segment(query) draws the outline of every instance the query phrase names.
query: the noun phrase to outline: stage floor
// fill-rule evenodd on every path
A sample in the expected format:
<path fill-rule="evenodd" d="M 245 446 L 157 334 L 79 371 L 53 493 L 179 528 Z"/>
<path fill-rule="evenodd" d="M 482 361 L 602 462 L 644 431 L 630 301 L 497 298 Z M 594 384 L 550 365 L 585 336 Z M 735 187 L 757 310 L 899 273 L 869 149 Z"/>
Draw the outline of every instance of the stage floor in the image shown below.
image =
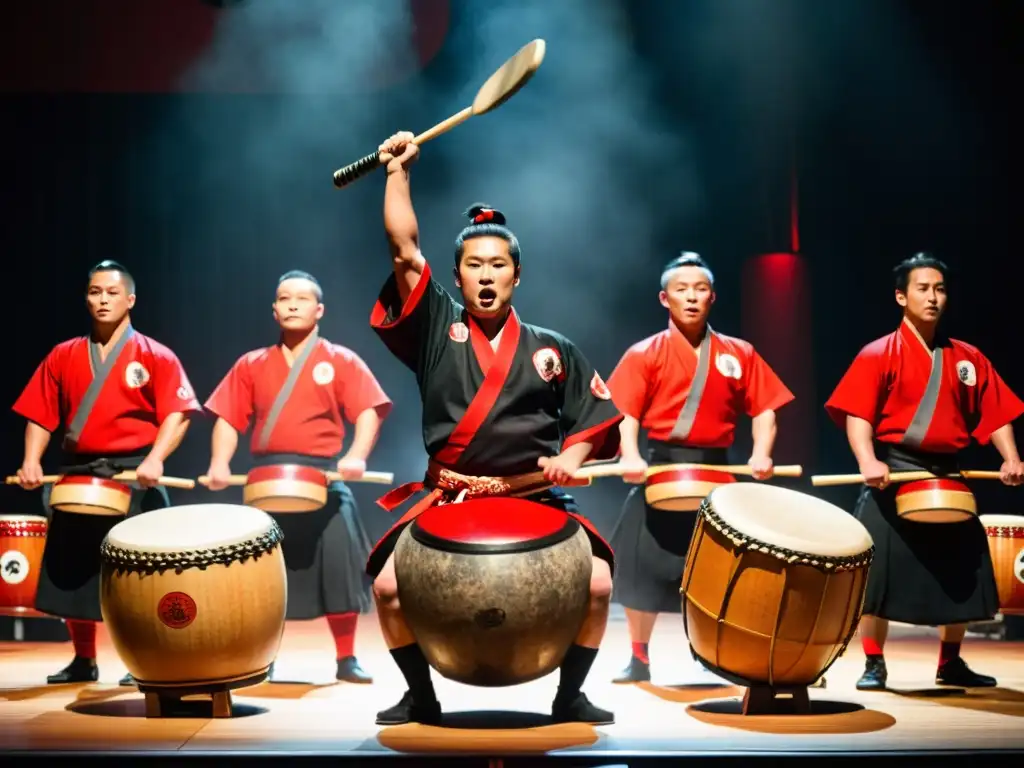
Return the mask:
<path fill-rule="evenodd" d="M 405 687 L 384 646 L 374 616 L 364 616 L 360 624 L 356 650 L 365 669 L 376 677 L 375 685 L 361 686 L 334 682 L 333 646 L 324 620 L 288 624 L 276 666 L 286 678 L 305 682 L 262 684 L 234 692 L 235 717 L 213 720 L 209 698 L 196 702 L 192 716 L 146 720 L 142 694 L 116 685 L 125 670 L 102 630 L 99 644 L 100 683 L 48 686 L 41 681 L 70 661 L 71 644 L 11 642 L 0 644 L 0 750 L 201 754 L 258 753 L 285 756 L 301 753 L 369 758 L 383 753 L 511 756 L 550 753 L 583 756 L 764 754 L 1024 750 L 1024 644 L 967 637 L 963 655 L 974 669 L 999 677 L 1000 687 L 988 690 L 941 690 L 933 686 L 938 643 L 934 631 L 895 627 L 886 651 L 892 692 L 860 693 L 853 686 L 864 665 L 858 642 L 827 673 L 827 689 L 811 689 L 814 715 L 745 717 L 737 714 L 740 689 L 706 683 L 690 658 L 679 618 L 662 616 L 651 646 L 655 677 L 654 683 L 619 687 L 609 681 L 627 660 L 629 644 L 624 621 L 612 621 L 586 690 L 593 702 L 615 710 L 614 726 L 548 725 L 547 714 L 558 676 L 506 689 L 476 689 L 434 677 L 446 715 L 444 728 L 409 725 L 382 728 L 374 724 L 374 712 L 395 702 Z"/>

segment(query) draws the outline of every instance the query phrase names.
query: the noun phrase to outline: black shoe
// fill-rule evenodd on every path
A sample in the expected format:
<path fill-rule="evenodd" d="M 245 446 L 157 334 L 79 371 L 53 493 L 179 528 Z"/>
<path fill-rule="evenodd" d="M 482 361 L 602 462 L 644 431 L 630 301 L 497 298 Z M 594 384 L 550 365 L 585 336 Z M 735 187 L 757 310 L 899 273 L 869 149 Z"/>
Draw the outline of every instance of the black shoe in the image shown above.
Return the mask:
<path fill-rule="evenodd" d="M 377 725 L 398 725 L 413 722 L 429 725 L 439 725 L 441 720 L 441 709 L 439 704 L 436 700 L 425 705 L 414 703 L 411 692 L 406 691 L 399 703 L 387 709 L 378 712 L 376 720 Z"/>
<path fill-rule="evenodd" d="M 75 656 L 71 663 L 61 671 L 47 677 L 47 684 L 57 684 L 87 682 L 98 682 L 98 667 L 95 660 L 79 656 Z"/>
<path fill-rule="evenodd" d="M 650 667 L 649 662 L 644 662 L 632 655 L 629 663 L 618 676 L 611 681 L 615 684 L 624 684 L 640 682 L 647 682 L 651 680 Z"/>
<path fill-rule="evenodd" d="M 998 684 L 994 677 L 978 674 L 972 671 L 959 656 L 947 662 L 938 669 L 935 683 L 941 685 L 970 688 L 975 687 L 994 687 Z"/>
<path fill-rule="evenodd" d="M 373 678 L 362 669 L 355 656 L 351 656 L 337 660 L 337 666 L 336 679 L 342 681 L 357 684 L 372 684 Z"/>
<path fill-rule="evenodd" d="M 119 686 L 128 686 L 133 687 L 137 685 L 135 678 L 129 673 L 119 680 Z"/>
<path fill-rule="evenodd" d="M 866 662 L 865 667 L 865 671 L 861 678 L 857 681 L 856 686 L 857 690 L 885 690 L 887 679 L 887 672 L 884 657 L 869 657 Z"/>
<path fill-rule="evenodd" d="M 556 698 L 552 707 L 552 718 L 554 722 L 559 723 L 577 722 L 598 725 L 608 725 L 614 723 L 614 714 L 591 704 L 585 694 L 580 692 L 571 700 L 567 701 Z"/>

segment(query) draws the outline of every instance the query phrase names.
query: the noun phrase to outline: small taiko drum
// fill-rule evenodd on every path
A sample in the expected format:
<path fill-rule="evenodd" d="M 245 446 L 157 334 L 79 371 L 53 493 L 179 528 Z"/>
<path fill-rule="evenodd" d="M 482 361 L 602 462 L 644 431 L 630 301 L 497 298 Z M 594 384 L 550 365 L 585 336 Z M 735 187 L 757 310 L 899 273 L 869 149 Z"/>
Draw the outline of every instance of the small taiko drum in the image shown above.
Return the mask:
<path fill-rule="evenodd" d="M 667 511 L 696 511 L 706 496 L 717 487 L 735 482 L 735 477 L 728 473 L 716 470 L 694 467 L 683 464 L 654 467 L 647 477 L 645 487 L 645 499 L 647 504 L 654 508 Z"/>
<path fill-rule="evenodd" d="M 19 515 L 1 515 L 0 520 L 0 615 L 17 616 L 39 615 L 34 606 L 48 527 L 46 517 Z"/>
<path fill-rule="evenodd" d="M 328 495 L 328 483 L 326 473 L 318 468 L 299 465 L 269 465 L 255 468 L 248 473 L 243 491 L 243 500 L 245 504 L 255 507 L 266 512 L 283 513 L 299 513 L 315 511 L 323 507 L 326 503 Z"/>
<path fill-rule="evenodd" d="M 1000 606 L 1000 612 L 1006 615 L 1024 615 L 1024 517 L 1008 515 L 982 515 L 979 519 L 985 529 L 992 559 Z"/>
<path fill-rule="evenodd" d="M 747 483 L 739 483 L 714 489 L 701 507 L 685 565 L 681 589 L 683 617 L 692 652 L 699 660 L 732 682 L 751 687 L 806 687 L 818 679 L 845 649 L 854 634 L 861 615 L 869 567 L 874 554 L 873 542 L 866 528 L 846 511 L 809 495 L 784 488 Z"/>
<path fill-rule="evenodd" d="M 578 636 L 588 611 L 592 562 L 592 546 L 580 522 L 559 509 L 519 499 L 499 497 L 473 500 L 433 507 L 420 514 L 402 533 L 393 551 L 400 603 L 407 622 L 430 665 L 448 679 L 475 686 L 490 687 L 515 685 L 539 678 L 558 668 L 573 640 Z"/>
<path fill-rule="evenodd" d="M 284 535 L 270 515 L 248 506 L 220 504 L 202 504 L 160 509 L 124 521 L 111 528 L 101 547 L 100 603 L 102 615 L 115 649 L 143 692 L 166 693 L 169 699 L 192 693 L 217 693 L 263 681 L 277 653 L 284 628 L 286 605 L 286 572 L 280 544 Z"/>
<path fill-rule="evenodd" d="M 64 475 L 52 485 L 50 496 L 50 506 L 54 509 L 62 511 L 82 514 L 108 516 L 126 516 L 131 506 L 131 487 L 125 483 L 109 479 L 87 475 Z"/>
<path fill-rule="evenodd" d="M 902 483 L 896 493 L 896 507 L 898 516 L 905 520 L 926 523 L 953 523 L 962 522 L 976 516 L 977 509 L 974 495 L 963 482 L 948 478 L 934 478 Z"/>

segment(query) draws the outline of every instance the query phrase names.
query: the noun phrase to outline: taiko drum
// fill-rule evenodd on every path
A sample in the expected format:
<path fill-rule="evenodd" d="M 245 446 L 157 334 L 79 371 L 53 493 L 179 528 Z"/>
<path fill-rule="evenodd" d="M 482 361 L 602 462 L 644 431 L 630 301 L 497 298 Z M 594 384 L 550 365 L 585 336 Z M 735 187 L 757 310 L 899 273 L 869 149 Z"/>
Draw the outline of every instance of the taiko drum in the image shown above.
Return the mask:
<path fill-rule="evenodd" d="M 1 515 L 0 520 L 0 615 L 17 616 L 42 615 L 34 609 L 48 527 L 46 517 L 19 515 Z"/>
<path fill-rule="evenodd" d="M 977 509 L 974 495 L 965 484 L 957 480 L 946 478 L 936 478 L 902 483 L 896 493 L 895 501 L 898 516 L 903 519 L 923 523 L 955 523 L 965 521 L 977 515 Z"/>
<path fill-rule="evenodd" d="M 668 465 L 652 468 L 647 477 L 645 487 L 645 502 L 652 507 L 660 510 L 693 512 L 697 510 L 706 496 L 717 487 L 735 482 L 735 477 L 729 473 L 709 469 L 690 467 L 683 465 Z"/>
<path fill-rule="evenodd" d="M 1007 515 L 982 515 L 979 519 L 985 529 L 992 559 L 1000 606 L 1000 612 L 1006 615 L 1024 615 L 1024 517 Z"/>
<path fill-rule="evenodd" d="M 131 504 L 131 488 L 124 483 L 106 478 L 84 475 L 64 475 L 51 486 L 50 507 L 61 511 L 82 514 L 106 516 L 126 516 Z"/>
<path fill-rule="evenodd" d="M 861 615 L 868 571 L 873 555 L 873 543 L 865 526 L 843 510 L 809 495 L 778 487 L 739 483 L 714 489 L 701 506 L 687 558 L 681 587 L 683 616 L 692 652 L 702 663 L 734 683 L 747 686 L 807 686 L 817 680 L 848 646 Z"/>
<path fill-rule="evenodd" d="M 242 505 L 208 504 L 165 508 L 125 520 L 112 528 L 101 546 L 101 612 L 116 651 L 143 691 L 166 689 L 206 691 L 248 686 L 264 679 L 277 652 L 284 627 L 286 604 L 286 573 L 280 543 L 283 537 L 280 527 L 267 513 Z"/>
<path fill-rule="evenodd" d="M 532 502 L 506 497 L 478 499 L 426 509 L 401 534 L 393 554 L 400 602 L 406 620 L 430 665 L 446 678 L 474 686 L 510 686 L 537 679 L 557 669 L 581 629 L 588 610 L 592 564 L 591 542 L 578 520 L 560 510 Z"/>
<path fill-rule="evenodd" d="M 253 469 L 248 473 L 243 493 L 244 503 L 267 512 L 280 513 L 299 513 L 315 511 L 323 507 L 326 503 L 328 495 L 328 483 L 326 473 L 317 468 L 299 465 L 270 465 Z"/>

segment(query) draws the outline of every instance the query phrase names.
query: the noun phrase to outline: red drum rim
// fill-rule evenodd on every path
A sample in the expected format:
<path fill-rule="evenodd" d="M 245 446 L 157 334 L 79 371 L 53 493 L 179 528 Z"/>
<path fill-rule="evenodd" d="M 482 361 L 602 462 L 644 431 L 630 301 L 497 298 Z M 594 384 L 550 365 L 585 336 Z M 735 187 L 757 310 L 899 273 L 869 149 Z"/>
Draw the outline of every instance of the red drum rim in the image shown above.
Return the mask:
<path fill-rule="evenodd" d="M 269 481 L 295 481 L 309 483 L 324 487 L 328 487 L 326 472 L 318 468 L 295 464 L 282 464 L 257 467 L 250 470 L 247 476 L 247 484 L 252 484 Z"/>
<path fill-rule="evenodd" d="M 561 510 L 536 503 L 508 497 L 493 497 L 431 507 L 422 513 L 413 521 L 410 533 L 416 541 L 431 548 L 447 552 L 469 554 L 506 554 L 535 551 L 555 545 L 572 537 L 580 529 L 580 524 L 571 516 Z"/>
<path fill-rule="evenodd" d="M 922 492 L 948 492 L 971 493 L 970 488 L 962 482 L 954 479 L 946 478 L 930 478 L 928 479 L 906 482 L 901 484 L 897 491 L 897 497 L 907 494 Z"/>
<path fill-rule="evenodd" d="M 646 480 L 646 485 L 655 485 L 664 483 L 685 482 L 711 483 L 724 484 L 736 482 L 735 478 L 732 474 L 718 470 L 713 470 L 701 468 L 687 468 L 683 468 L 662 470 L 648 476 Z"/>
<path fill-rule="evenodd" d="M 0 537 L 42 537 L 46 536 L 48 529 L 48 523 L 45 518 L 35 521 L 23 520 L 6 520 L 0 517 Z"/>
<path fill-rule="evenodd" d="M 103 488 L 126 494 L 131 494 L 131 488 L 122 482 L 110 479 L 95 476 L 85 475 L 71 475 L 61 477 L 52 487 L 65 486 L 84 485 Z"/>

